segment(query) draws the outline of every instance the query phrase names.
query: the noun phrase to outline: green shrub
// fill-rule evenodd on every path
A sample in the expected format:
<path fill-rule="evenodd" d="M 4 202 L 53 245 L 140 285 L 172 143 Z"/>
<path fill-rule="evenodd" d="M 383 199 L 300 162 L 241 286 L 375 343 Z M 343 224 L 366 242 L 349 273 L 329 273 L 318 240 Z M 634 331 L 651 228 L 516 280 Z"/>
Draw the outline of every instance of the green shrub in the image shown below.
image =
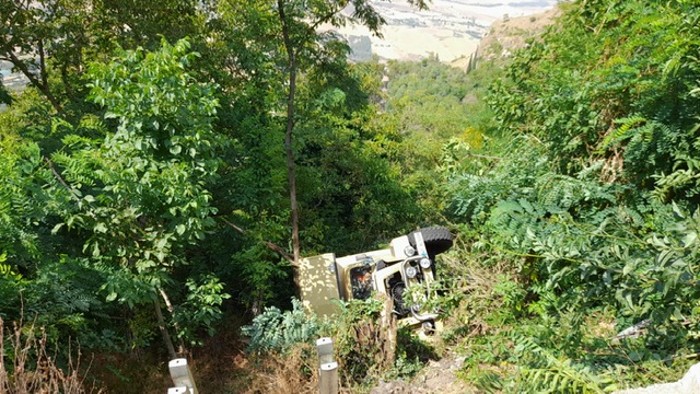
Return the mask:
<path fill-rule="evenodd" d="M 264 312 L 254 318 L 251 325 L 242 327 L 242 333 L 250 338 L 248 346 L 248 351 L 261 353 L 270 351 L 277 352 L 283 352 L 298 343 L 314 341 L 319 330 L 319 324 L 316 318 L 305 311 L 299 299 L 292 299 L 293 310 L 282 312 L 278 307 L 266 307 Z"/>

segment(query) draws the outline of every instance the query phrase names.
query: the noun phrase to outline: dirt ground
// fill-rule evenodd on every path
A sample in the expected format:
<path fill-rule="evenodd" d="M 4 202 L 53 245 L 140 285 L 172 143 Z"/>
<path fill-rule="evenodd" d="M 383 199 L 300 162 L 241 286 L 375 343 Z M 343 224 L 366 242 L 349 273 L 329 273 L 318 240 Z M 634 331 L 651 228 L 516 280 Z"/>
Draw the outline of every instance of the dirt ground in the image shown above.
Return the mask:
<path fill-rule="evenodd" d="M 447 394 L 466 394 L 478 392 L 475 388 L 471 387 L 465 382 L 457 377 L 457 373 L 462 367 L 464 363 L 464 357 L 453 354 L 449 354 L 437 361 L 430 361 L 428 365 L 416 376 L 410 381 L 400 381 L 380 382 L 369 394 L 430 394 L 434 393 Z"/>

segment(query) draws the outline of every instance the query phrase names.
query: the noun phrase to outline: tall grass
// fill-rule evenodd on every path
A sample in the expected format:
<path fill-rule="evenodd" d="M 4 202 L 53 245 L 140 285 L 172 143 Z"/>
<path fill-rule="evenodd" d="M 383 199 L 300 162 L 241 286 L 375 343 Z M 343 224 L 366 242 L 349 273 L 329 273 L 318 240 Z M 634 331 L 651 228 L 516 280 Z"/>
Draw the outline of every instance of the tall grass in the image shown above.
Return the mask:
<path fill-rule="evenodd" d="M 11 328 L 5 328 L 3 321 L 0 317 L 0 393 L 11 394 L 58 393 L 71 394 L 100 393 L 104 390 L 94 388 L 86 389 L 83 378 L 80 374 L 80 351 L 74 360 L 69 348 L 66 368 L 61 368 L 56 361 L 56 355 L 51 355 L 47 350 L 47 337 L 45 332 L 32 324 L 24 327 L 22 322 L 15 322 Z"/>

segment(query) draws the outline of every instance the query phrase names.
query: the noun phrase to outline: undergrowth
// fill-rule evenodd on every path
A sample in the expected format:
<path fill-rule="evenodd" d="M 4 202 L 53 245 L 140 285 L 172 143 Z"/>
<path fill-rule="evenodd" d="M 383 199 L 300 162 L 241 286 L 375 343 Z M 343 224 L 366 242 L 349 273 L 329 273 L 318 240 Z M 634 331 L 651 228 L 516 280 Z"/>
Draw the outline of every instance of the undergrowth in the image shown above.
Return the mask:
<path fill-rule="evenodd" d="M 0 392 L 8 394 L 53 393 L 73 394 L 94 393 L 102 393 L 102 390 L 94 387 L 88 387 L 83 378 L 85 371 L 81 370 L 80 359 L 81 355 L 79 351 L 75 357 L 69 349 L 68 359 L 63 362 L 57 360 L 58 352 L 50 353 L 47 341 L 47 336 L 44 330 L 33 325 L 23 325 L 21 321 L 14 324 L 12 328 L 6 328 L 0 317 Z"/>
<path fill-rule="evenodd" d="M 467 294 L 447 320 L 443 337 L 449 347 L 454 349 L 456 353 L 465 357 L 465 364 L 458 374 L 462 379 L 476 387 L 479 392 L 532 393 L 603 393 L 627 387 L 636 387 L 679 379 L 697 358 L 694 352 L 681 349 L 673 355 L 663 354 L 650 348 L 648 337 L 616 339 L 616 334 L 622 328 L 612 309 L 584 310 L 562 310 L 555 314 L 533 314 L 538 308 L 529 308 L 535 300 L 518 271 L 511 266 L 499 263 L 495 255 L 475 261 L 475 251 L 463 248 L 450 254 L 465 256 L 460 265 L 452 264 L 448 269 L 456 275 L 471 278 L 460 291 Z"/>
<path fill-rule="evenodd" d="M 392 379 L 409 378 L 417 373 L 428 361 L 440 358 L 437 350 L 431 345 L 419 339 L 410 327 L 397 328 L 390 300 L 370 298 L 365 300 L 355 300 L 339 303 L 340 312 L 331 319 L 322 320 L 304 309 L 299 301 L 293 300 L 293 310 L 283 312 L 276 308 L 269 308 L 254 319 L 251 325 L 242 328 L 242 332 L 250 338 L 248 347 L 251 357 L 252 392 L 306 392 L 317 388 L 318 357 L 314 345 L 316 339 L 326 336 L 334 339 L 334 359 L 338 362 L 342 388 L 355 392 L 364 392 L 381 379 Z"/>

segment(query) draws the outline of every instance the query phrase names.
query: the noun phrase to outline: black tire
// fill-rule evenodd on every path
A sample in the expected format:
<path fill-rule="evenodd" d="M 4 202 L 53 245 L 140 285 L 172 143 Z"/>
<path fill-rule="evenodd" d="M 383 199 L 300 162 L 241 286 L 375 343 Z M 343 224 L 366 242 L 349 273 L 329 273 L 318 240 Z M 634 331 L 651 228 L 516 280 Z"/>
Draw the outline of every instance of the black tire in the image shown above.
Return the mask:
<path fill-rule="evenodd" d="M 432 226 L 415 231 L 408 234 L 409 241 L 412 246 L 416 248 L 415 233 L 421 232 L 428 253 L 431 258 L 450 249 L 453 244 L 453 236 L 447 228 L 440 226 Z"/>
<path fill-rule="evenodd" d="M 402 281 L 398 280 L 390 284 L 390 294 L 393 300 L 394 306 L 394 312 L 400 317 L 406 316 L 411 312 L 405 304 L 403 296 L 406 289 L 406 284 Z"/>

